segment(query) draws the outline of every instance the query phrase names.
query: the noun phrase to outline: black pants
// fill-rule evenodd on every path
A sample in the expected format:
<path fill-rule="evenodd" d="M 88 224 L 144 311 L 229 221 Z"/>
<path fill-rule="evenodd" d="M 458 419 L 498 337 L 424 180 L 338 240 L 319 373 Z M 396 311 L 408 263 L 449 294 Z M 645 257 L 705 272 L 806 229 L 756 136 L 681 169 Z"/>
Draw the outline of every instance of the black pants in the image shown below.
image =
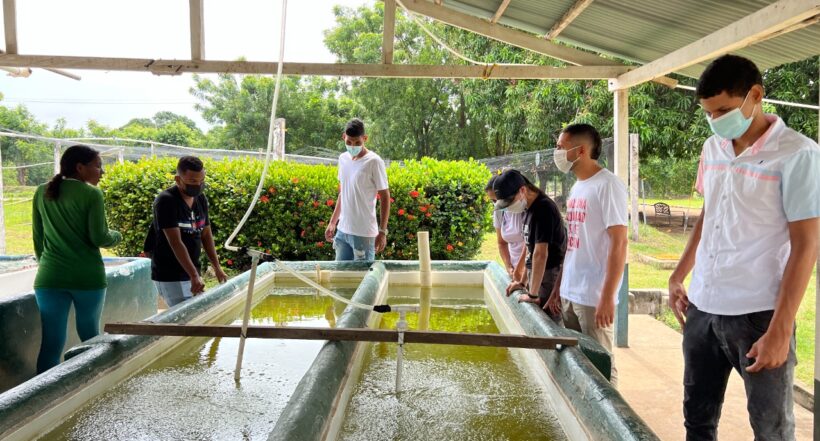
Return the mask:
<path fill-rule="evenodd" d="M 684 415 L 688 441 L 718 440 L 717 428 L 729 375 L 733 368 L 741 375 L 745 386 L 749 416 L 756 440 L 763 441 L 773 440 L 784 441 L 794 440 L 794 420 L 792 391 L 796 361 L 794 335 L 791 340 L 787 361 L 781 367 L 753 373 L 747 373 L 745 369 L 755 361 L 746 358 L 746 354 L 754 343 L 767 331 L 774 311 L 764 311 L 736 316 L 725 316 L 706 313 L 689 304 L 683 342 L 683 350 L 685 363 L 684 382 Z"/>

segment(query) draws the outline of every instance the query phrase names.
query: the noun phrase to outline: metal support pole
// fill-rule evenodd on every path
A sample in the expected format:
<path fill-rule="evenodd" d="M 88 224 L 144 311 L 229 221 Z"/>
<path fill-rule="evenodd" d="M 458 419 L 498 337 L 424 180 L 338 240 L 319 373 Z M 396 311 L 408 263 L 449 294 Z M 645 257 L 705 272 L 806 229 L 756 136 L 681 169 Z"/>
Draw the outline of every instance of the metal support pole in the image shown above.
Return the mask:
<path fill-rule="evenodd" d="M 6 253 L 5 225 L 4 206 L 3 199 L 4 201 L 3 171 L 2 173 L 2 153 L 0 150 L 0 255 L 5 255 Z"/>
<path fill-rule="evenodd" d="M 628 262 L 625 266 L 624 271 L 623 280 L 618 293 L 618 304 L 616 307 L 615 332 L 615 346 L 623 348 L 628 347 L 628 321 L 629 299 L 629 283 L 628 281 L 629 277 Z"/>
<path fill-rule="evenodd" d="M 253 301 L 253 294 L 255 282 L 258 263 L 260 258 L 259 254 L 251 251 L 252 263 L 244 311 L 243 318 L 242 328 L 241 332 L 237 359 L 234 377 L 235 381 L 239 381 L 242 364 L 246 337 L 247 333 L 248 323 L 250 318 L 251 308 Z"/>
<path fill-rule="evenodd" d="M 400 394 L 401 390 L 401 383 L 403 367 L 403 355 L 404 333 L 408 328 L 406 320 L 406 312 L 402 310 L 399 312 L 400 316 L 397 326 L 398 336 L 397 361 L 396 384 L 395 386 L 396 394 Z"/>
<path fill-rule="evenodd" d="M 56 141 L 54 147 L 54 173 L 55 175 L 59 173 L 60 171 L 61 147 L 61 143 L 60 141 Z"/>
<path fill-rule="evenodd" d="M 820 341 L 820 302 L 817 302 L 817 296 L 820 296 L 820 255 L 816 263 L 816 272 L 815 276 L 816 280 L 815 299 L 815 349 L 814 353 L 815 357 L 814 364 L 814 396 L 817 397 L 820 392 L 820 352 L 818 352 L 817 342 Z M 820 441 L 820 414 L 815 407 L 814 416 L 814 435 L 813 437 L 815 441 Z M 818 143 L 820 143 L 820 111 L 818 111 Z M 820 56 L 818 56 L 818 75 L 817 80 L 820 81 Z M 818 102 L 820 105 L 820 93 L 818 93 Z"/>

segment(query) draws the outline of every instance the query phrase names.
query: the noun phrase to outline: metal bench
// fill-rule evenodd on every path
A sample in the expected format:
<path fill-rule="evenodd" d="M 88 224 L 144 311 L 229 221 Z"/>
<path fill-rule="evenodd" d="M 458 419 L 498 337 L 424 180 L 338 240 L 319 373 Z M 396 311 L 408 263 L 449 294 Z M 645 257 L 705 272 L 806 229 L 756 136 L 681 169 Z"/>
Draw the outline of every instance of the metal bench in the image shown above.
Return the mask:
<path fill-rule="evenodd" d="M 655 217 L 663 218 L 663 217 L 667 218 L 668 225 L 671 226 L 672 224 L 672 218 L 674 215 L 679 213 L 683 219 L 683 225 L 685 226 L 688 219 L 686 213 L 683 211 L 672 211 L 669 205 L 665 203 L 661 202 L 656 202 L 653 206 L 655 210 Z"/>

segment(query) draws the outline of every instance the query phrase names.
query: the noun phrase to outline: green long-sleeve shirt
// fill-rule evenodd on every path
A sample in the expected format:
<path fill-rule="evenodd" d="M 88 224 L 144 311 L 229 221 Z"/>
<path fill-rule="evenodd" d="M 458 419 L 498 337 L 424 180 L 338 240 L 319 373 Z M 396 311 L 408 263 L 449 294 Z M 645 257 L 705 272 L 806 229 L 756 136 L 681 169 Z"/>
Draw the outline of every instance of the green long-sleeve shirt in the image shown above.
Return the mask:
<path fill-rule="evenodd" d="M 108 248 L 118 244 L 122 238 L 119 232 L 108 229 L 104 209 L 103 194 L 101 190 L 78 180 L 66 179 L 61 182 L 59 197 L 54 201 L 45 197 L 46 184 L 39 186 L 35 193 L 33 201 L 33 236 L 35 252 L 39 265 L 34 287 L 39 288 L 90 290 L 104 289 L 107 285 L 104 265 L 100 251 L 100 247 Z"/>

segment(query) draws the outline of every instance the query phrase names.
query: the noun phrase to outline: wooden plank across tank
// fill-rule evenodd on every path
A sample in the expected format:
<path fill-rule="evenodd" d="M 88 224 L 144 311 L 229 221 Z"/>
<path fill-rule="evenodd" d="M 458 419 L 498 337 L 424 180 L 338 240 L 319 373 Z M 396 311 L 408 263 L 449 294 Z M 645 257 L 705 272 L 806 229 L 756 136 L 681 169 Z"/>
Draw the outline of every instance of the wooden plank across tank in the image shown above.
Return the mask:
<path fill-rule="evenodd" d="M 570 337 L 535 337 L 522 335 L 442 332 L 430 331 L 415 331 L 409 330 L 404 332 L 404 343 L 442 344 L 525 348 L 538 349 L 554 349 L 558 346 L 577 346 L 577 339 Z M 248 326 L 246 338 L 290 339 L 343 341 L 398 342 L 398 331 L 382 329 L 354 328 L 277 327 L 270 326 Z M 241 325 L 193 325 L 154 323 L 107 323 L 103 329 L 110 334 L 200 337 L 240 337 Z"/>

